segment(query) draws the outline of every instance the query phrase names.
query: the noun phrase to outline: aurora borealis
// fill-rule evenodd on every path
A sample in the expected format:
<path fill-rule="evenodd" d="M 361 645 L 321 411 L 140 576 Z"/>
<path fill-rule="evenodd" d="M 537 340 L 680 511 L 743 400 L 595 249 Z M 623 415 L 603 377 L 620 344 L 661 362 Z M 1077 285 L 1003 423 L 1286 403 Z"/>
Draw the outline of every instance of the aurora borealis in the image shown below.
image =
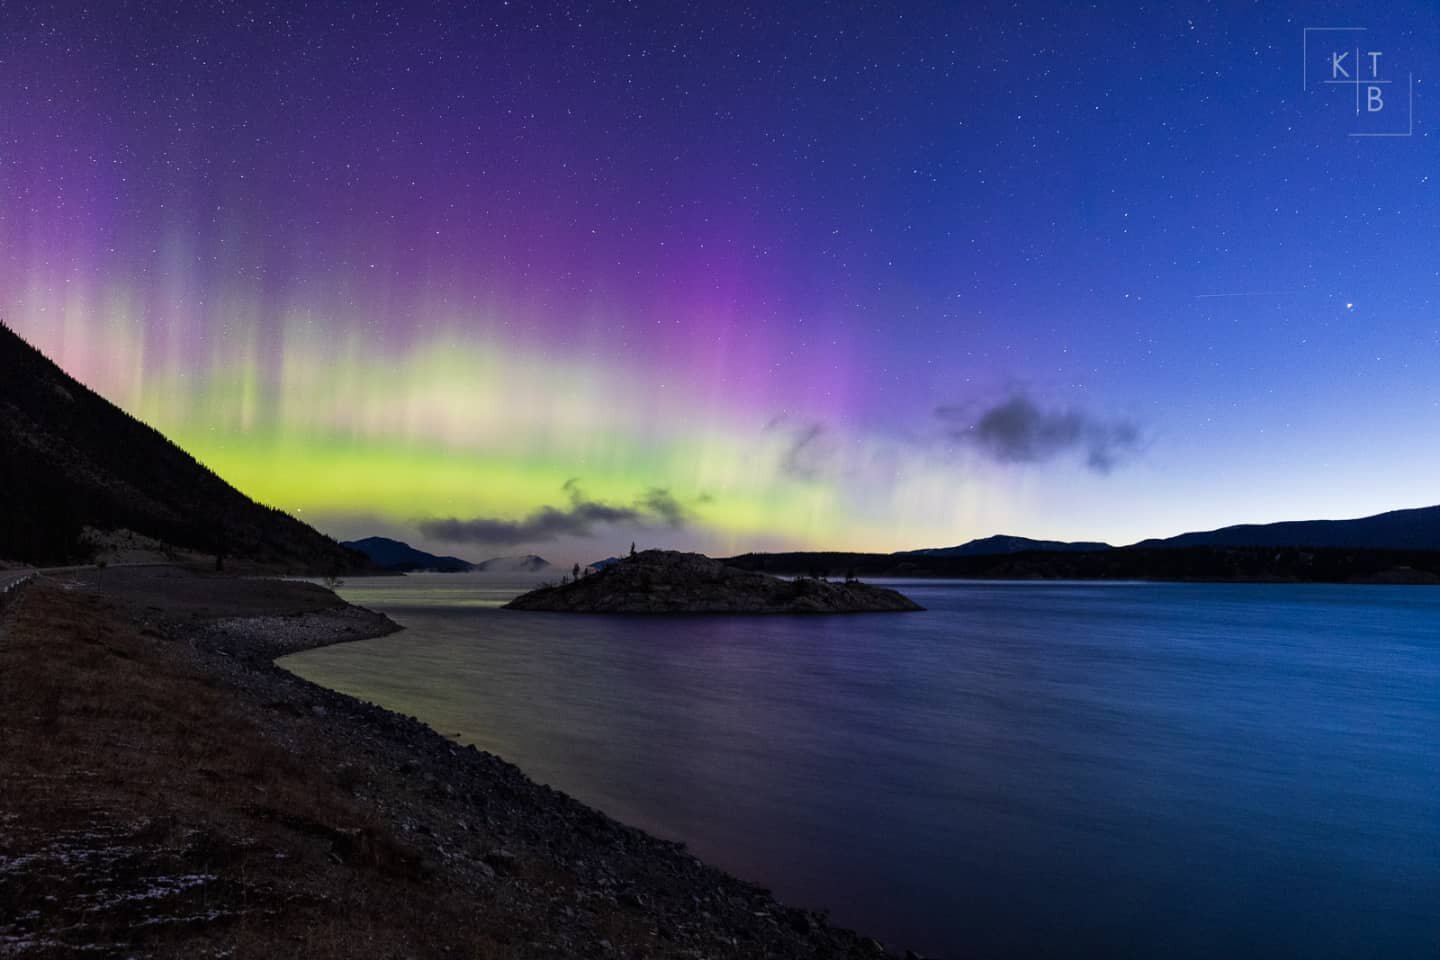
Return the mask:
<path fill-rule="evenodd" d="M 136 4 L 6 7 L 0 52 L 0 316 L 85 383 L 162 430 L 244 491 L 343 537 L 385 533 L 444 550 L 447 530 L 474 556 L 529 549 L 587 561 L 636 540 L 722 552 L 779 546 L 890 549 L 943 545 L 993 533 L 1121 541 L 1246 520 L 1355 515 L 1430 502 L 1440 467 L 1437 156 L 1424 107 L 1440 16 L 1426 3 L 1396 4 L 1381 14 L 1335 4 L 1326 15 L 1361 17 L 1418 76 L 1415 139 L 1353 141 L 1325 100 L 1300 89 L 1302 12 L 1269 6 L 1083 10 L 1067 4 L 710 8 L 700 5 L 238 3 L 157 8 Z"/>

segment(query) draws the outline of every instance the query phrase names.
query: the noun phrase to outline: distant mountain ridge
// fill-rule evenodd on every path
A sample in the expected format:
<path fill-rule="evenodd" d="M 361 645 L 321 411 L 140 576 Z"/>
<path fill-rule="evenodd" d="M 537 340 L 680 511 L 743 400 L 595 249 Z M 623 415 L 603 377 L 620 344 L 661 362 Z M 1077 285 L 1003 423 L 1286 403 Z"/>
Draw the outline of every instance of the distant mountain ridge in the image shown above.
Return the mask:
<path fill-rule="evenodd" d="M 1440 506 L 1393 511 L 1353 520 L 1292 521 L 1260 525 L 1240 525 L 1117 547 L 1095 544 L 1036 541 L 1012 537 L 991 537 L 954 547 L 886 554 L 822 551 L 740 555 L 723 562 L 742 569 L 813 576 L 920 577 L 1002 580 L 1153 580 L 1227 582 L 1312 582 L 1440 584 Z"/>
<path fill-rule="evenodd" d="M 538 572 L 551 568 L 551 564 L 543 558 L 533 554 L 529 555 L 497 557 L 474 565 L 474 569 L 480 572 L 503 573 Z"/>
<path fill-rule="evenodd" d="M 125 530 L 176 548 L 249 562 L 268 568 L 322 574 L 362 572 L 374 569 L 365 555 L 352 552 L 283 511 L 255 503 L 151 427 L 129 415 L 77 381 L 0 322 L 0 558 L 44 565 L 88 559 L 96 549 L 86 543 L 86 527 L 101 531 Z"/>
<path fill-rule="evenodd" d="M 364 553 L 379 567 L 396 572 L 434 572 L 449 573 L 474 572 L 503 573 L 537 572 L 551 568 L 549 562 L 536 555 L 498 557 L 476 563 L 456 557 L 432 554 L 415 548 L 404 542 L 385 537 L 373 536 L 357 540 L 347 541 L 343 545 Z"/>
<path fill-rule="evenodd" d="M 984 538 L 972 540 L 957 546 L 938 548 L 929 548 L 897 552 L 895 556 L 981 556 L 1006 555 L 1031 551 L 1064 552 L 1090 552 L 1114 549 L 1110 544 L 1099 542 L 1073 542 L 1038 540 L 1017 536 L 996 535 Z"/>
<path fill-rule="evenodd" d="M 1132 546 L 1143 549 L 1201 546 L 1249 547 L 1295 547 L 1406 550 L 1440 550 L 1440 505 L 1386 512 L 1362 518 L 1345 520 L 1320 520 L 1234 525 L 1209 531 L 1185 533 L 1174 537 L 1142 541 Z"/>
<path fill-rule="evenodd" d="M 342 542 L 344 546 L 360 551 L 370 558 L 379 568 L 399 572 L 432 571 L 439 572 L 467 572 L 475 566 L 469 562 L 452 556 L 439 556 L 416 549 L 403 542 L 385 537 L 373 536 L 358 540 Z"/>
<path fill-rule="evenodd" d="M 1392 511 L 1357 519 L 1296 521 L 1234 525 L 1207 531 L 1190 532 L 1167 538 L 1151 538 L 1120 548 L 1101 542 L 1036 540 L 1023 537 L 998 535 L 972 540 L 958 546 L 897 551 L 893 556 L 957 557 L 1007 555 L 1026 552 L 1094 552 L 1117 549 L 1154 549 L 1201 546 L 1244 547 L 1294 547 L 1396 550 L 1440 550 L 1440 505 Z"/>

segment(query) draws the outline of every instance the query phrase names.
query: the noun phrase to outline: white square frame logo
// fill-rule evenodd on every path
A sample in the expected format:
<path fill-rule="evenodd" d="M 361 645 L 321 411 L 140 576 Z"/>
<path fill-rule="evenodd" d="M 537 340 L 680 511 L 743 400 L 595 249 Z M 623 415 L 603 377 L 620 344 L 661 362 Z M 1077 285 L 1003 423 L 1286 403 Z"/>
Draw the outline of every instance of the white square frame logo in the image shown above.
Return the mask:
<path fill-rule="evenodd" d="M 1302 90 L 1308 92 L 1311 84 L 1309 68 L 1311 44 L 1324 38 L 1329 40 L 1328 76 L 1319 83 L 1329 87 L 1353 87 L 1355 96 L 1355 115 L 1377 114 L 1388 110 L 1395 97 L 1390 88 L 1397 82 L 1381 75 L 1381 61 L 1385 54 L 1383 50 L 1373 50 L 1359 43 L 1359 35 L 1369 31 L 1366 27 L 1315 26 L 1302 28 Z M 1347 136 L 1361 138 L 1394 137 L 1412 137 L 1414 130 L 1414 78 L 1411 72 L 1405 79 L 1406 127 L 1404 131 L 1351 131 Z M 1345 42 L 1342 50 L 1336 43 L 1343 38 Z M 1312 39 L 1312 33 L 1323 35 Z"/>

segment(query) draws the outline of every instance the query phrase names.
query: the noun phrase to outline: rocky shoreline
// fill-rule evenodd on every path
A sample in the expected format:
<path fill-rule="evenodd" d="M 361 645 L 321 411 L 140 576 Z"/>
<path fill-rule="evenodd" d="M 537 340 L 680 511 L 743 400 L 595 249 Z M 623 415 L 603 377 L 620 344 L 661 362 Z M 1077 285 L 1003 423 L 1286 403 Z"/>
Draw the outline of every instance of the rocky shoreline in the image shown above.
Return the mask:
<path fill-rule="evenodd" d="M 387 617 L 345 605 L 327 591 L 305 584 L 157 576 L 152 572 L 109 577 L 105 586 L 37 581 L 9 606 L 0 629 L 0 708 L 0 755 L 18 788 L 0 802 L 0 900 L 18 903 L 15 920 L 0 916 L 0 956 L 59 956 L 96 949 L 136 956 L 276 956 L 300 951 L 310 956 L 650 957 L 885 957 L 881 944 L 830 925 L 821 914 L 783 906 L 762 889 L 707 866 L 680 846 L 630 828 L 530 779 L 499 757 L 453 743 L 421 723 L 303 681 L 270 662 L 278 655 L 398 629 Z M 72 684 L 112 676 L 119 689 L 78 691 Z M 154 698 L 132 686 L 165 678 Z M 109 864 L 81 875 L 68 864 Z"/>

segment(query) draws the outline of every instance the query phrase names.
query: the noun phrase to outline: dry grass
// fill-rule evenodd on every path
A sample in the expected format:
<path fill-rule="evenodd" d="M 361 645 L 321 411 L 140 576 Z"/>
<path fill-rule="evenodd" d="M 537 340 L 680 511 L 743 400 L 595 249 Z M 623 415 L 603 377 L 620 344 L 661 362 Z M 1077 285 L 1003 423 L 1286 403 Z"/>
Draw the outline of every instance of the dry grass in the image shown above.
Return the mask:
<path fill-rule="evenodd" d="M 5 771 L 0 806 L 0 954 L 64 955 L 87 944 L 176 956 L 491 956 L 475 906 L 430 884 L 421 857 L 351 798 L 348 788 L 258 723 L 244 701 L 194 665 L 172 641 L 145 627 L 104 596 L 41 584 L 30 588 L 5 613 L 0 629 L 0 770 Z"/>

